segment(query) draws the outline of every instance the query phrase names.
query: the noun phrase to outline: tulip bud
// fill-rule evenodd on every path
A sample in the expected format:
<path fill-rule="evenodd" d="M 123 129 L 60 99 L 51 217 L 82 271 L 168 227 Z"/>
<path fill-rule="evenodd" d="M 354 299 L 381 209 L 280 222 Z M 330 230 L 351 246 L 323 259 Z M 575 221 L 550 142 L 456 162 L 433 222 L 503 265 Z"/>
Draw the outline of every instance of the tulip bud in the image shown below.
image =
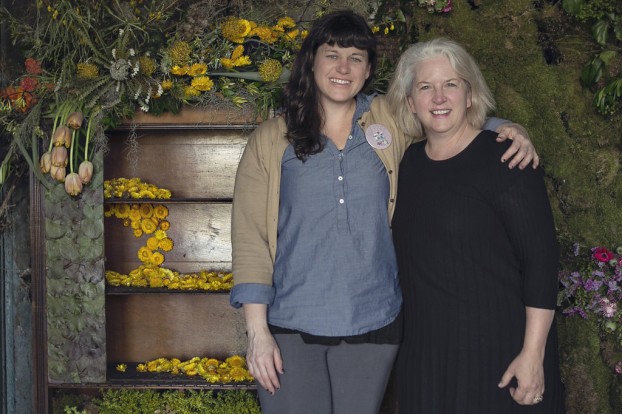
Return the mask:
<path fill-rule="evenodd" d="M 66 170 L 65 167 L 60 167 L 53 165 L 52 165 L 50 169 L 50 174 L 52 178 L 62 183 L 65 179 L 66 174 Z"/>
<path fill-rule="evenodd" d="M 40 159 L 40 168 L 41 172 L 45 174 L 49 172 L 52 164 L 51 152 L 48 151 L 43 154 Z"/>
<path fill-rule="evenodd" d="M 69 128 L 65 126 L 61 126 L 56 128 L 53 135 L 52 139 L 54 147 L 64 146 L 69 148 L 71 144 L 71 132 Z"/>
<path fill-rule="evenodd" d="M 62 146 L 52 148 L 51 157 L 51 161 L 53 166 L 62 167 L 66 167 L 68 162 L 68 152 L 66 148 Z"/>
<path fill-rule="evenodd" d="M 78 174 L 74 172 L 67 175 L 65 179 L 65 189 L 68 194 L 72 196 L 75 196 L 82 192 L 83 185 L 81 180 Z"/>
<path fill-rule="evenodd" d="M 84 160 L 79 166 L 78 170 L 78 174 L 83 184 L 88 184 L 90 181 L 92 177 L 93 173 L 93 164 L 89 161 Z"/>
<path fill-rule="evenodd" d="M 83 112 L 73 112 L 68 116 L 67 120 L 67 124 L 70 128 L 75 129 L 79 129 L 82 125 L 84 117 L 82 113 Z"/>

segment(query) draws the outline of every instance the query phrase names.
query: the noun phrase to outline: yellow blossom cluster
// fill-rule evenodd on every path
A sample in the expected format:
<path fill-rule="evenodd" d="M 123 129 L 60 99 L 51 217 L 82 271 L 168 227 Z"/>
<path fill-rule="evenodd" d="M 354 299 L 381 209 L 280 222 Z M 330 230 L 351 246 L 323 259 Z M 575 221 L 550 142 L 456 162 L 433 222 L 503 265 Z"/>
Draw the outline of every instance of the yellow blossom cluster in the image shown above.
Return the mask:
<path fill-rule="evenodd" d="M 197 273 L 180 274 L 180 273 L 161 266 L 152 266 L 142 265 L 132 271 L 128 274 L 122 274 L 108 269 L 105 273 L 107 283 L 112 286 L 136 287 L 165 288 L 173 290 L 199 290 L 213 292 L 218 292 L 229 291 L 233 286 L 233 274 L 229 273 L 217 272 L 202 270 Z"/>
<path fill-rule="evenodd" d="M 176 358 L 169 359 L 165 358 L 159 358 L 142 363 L 137 365 L 136 370 L 143 373 L 169 373 L 173 375 L 184 375 L 192 377 L 201 377 L 211 383 L 227 383 L 236 382 L 253 381 L 254 379 L 250 374 L 247 369 L 245 358 L 239 355 L 234 355 L 222 361 L 214 358 L 201 357 L 194 357 L 189 360 L 183 361 Z"/>
<path fill-rule="evenodd" d="M 163 204 L 154 205 L 150 203 L 131 204 L 125 203 L 118 204 L 107 204 L 104 213 L 104 217 L 114 217 L 123 220 L 123 225 L 132 228 L 135 237 L 140 237 L 144 234 L 154 234 L 162 243 L 162 239 L 168 239 L 165 232 L 170 228 L 170 224 L 166 219 L 169 213 L 168 208 Z"/>
<path fill-rule="evenodd" d="M 116 179 L 104 180 L 104 197 L 108 199 L 113 198 L 151 199 L 171 199 L 171 191 L 167 189 L 161 188 L 149 183 L 144 182 L 139 178 L 114 178 Z"/>
<path fill-rule="evenodd" d="M 390 32 L 395 30 L 395 26 L 393 22 L 389 22 L 381 25 L 377 25 L 373 26 L 372 27 L 371 29 L 373 33 L 378 33 L 382 32 L 384 35 L 388 35 Z"/>
<path fill-rule="evenodd" d="M 244 51 L 244 45 L 239 45 L 234 48 L 229 58 L 220 58 L 220 64 L 227 69 L 231 69 L 235 67 L 239 67 L 246 66 L 250 65 L 252 63 L 248 55 L 243 55 Z"/>

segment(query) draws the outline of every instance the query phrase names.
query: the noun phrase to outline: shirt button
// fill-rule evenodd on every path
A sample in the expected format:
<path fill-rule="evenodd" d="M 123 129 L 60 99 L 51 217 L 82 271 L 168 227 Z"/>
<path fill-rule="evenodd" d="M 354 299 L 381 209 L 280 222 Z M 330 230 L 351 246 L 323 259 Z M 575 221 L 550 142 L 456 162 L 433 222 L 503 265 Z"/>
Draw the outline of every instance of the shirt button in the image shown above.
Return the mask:
<path fill-rule="evenodd" d="M 340 199 L 339 202 L 340 204 L 344 204 L 345 202 L 345 200 L 344 199 Z"/>
<path fill-rule="evenodd" d="M 353 138 L 352 135 L 349 135 L 348 138 L 350 140 Z"/>
<path fill-rule="evenodd" d="M 342 175 L 341 177 L 340 175 L 338 178 L 339 181 L 342 181 L 343 179 Z"/>

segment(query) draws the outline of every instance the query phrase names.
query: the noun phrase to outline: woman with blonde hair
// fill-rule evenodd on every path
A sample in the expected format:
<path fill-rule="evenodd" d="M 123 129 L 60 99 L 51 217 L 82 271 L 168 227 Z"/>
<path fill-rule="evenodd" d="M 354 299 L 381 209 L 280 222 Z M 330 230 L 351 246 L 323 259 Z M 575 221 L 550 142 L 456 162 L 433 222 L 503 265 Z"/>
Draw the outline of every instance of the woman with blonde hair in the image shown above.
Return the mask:
<path fill-rule="evenodd" d="M 552 214 L 541 170 L 530 168 L 520 171 L 509 169 L 496 161 L 508 145 L 496 143 L 497 133 L 481 130 L 487 113 L 494 108 L 494 100 L 474 59 L 457 43 L 444 39 L 436 39 L 414 45 L 402 54 L 387 97 L 401 129 L 421 140 L 408 148 L 400 164 L 397 201 L 392 226 L 403 296 L 404 338 L 397 361 L 397 384 L 399 411 L 405 414 L 475 414 L 564 413 L 563 386 L 560 379 L 554 318 L 557 293 L 558 248 Z"/>

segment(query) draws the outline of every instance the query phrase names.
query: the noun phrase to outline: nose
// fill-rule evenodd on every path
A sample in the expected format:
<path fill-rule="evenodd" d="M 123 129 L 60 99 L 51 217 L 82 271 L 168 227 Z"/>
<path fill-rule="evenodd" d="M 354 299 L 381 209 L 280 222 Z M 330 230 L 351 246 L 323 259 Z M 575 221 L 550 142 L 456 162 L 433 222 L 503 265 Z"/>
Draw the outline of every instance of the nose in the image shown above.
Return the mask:
<path fill-rule="evenodd" d="M 350 72 L 350 63 L 348 59 L 339 59 L 337 69 L 339 73 L 341 73 L 346 74 Z"/>
<path fill-rule="evenodd" d="M 446 99 L 442 88 L 435 88 L 434 91 L 433 102 L 436 103 L 443 103 Z"/>

